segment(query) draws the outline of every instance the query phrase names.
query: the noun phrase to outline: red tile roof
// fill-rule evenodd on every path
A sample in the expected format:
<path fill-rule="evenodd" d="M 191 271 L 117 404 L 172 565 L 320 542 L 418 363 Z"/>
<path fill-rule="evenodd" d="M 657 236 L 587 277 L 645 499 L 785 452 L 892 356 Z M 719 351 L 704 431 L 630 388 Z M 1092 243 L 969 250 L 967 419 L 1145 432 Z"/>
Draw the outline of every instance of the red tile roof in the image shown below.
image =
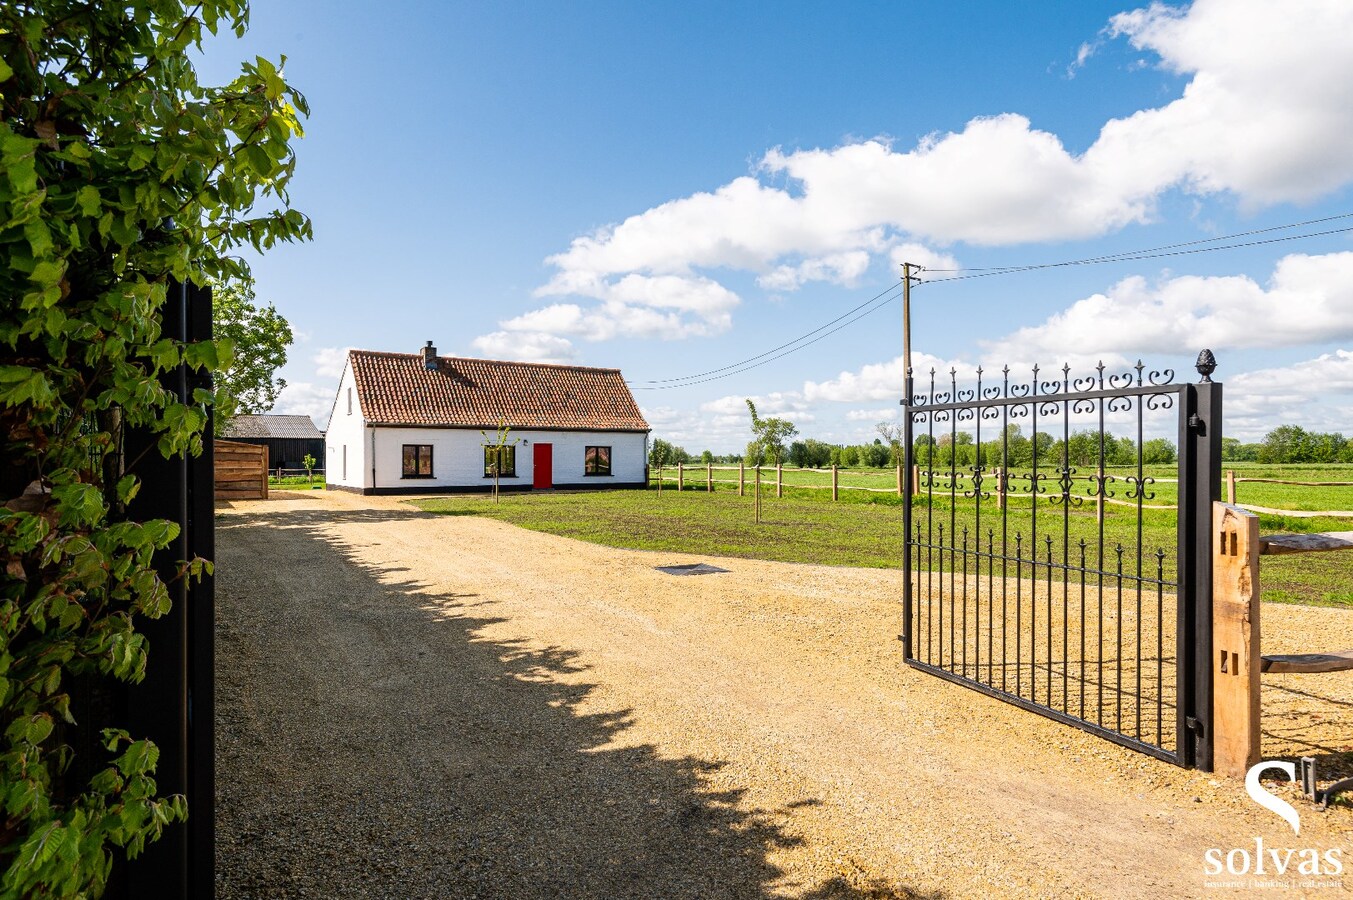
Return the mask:
<path fill-rule="evenodd" d="M 500 421 L 513 428 L 645 431 L 650 430 L 619 370 L 598 368 L 436 356 L 436 369 L 425 368 L 423 355 L 351 350 L 350 357 L 362 416 L 369 422 L 384 424 L 496 428 Z"/>

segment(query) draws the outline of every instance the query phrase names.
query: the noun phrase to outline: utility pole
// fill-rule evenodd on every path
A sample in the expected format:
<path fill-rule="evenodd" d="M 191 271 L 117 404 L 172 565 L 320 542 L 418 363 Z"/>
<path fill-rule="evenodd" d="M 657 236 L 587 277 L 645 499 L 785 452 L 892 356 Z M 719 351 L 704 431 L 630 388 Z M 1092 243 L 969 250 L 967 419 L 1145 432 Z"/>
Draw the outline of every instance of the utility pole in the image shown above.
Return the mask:
<path fill-rule="evenodd" d="M 912 278 L 912 263 L 903 263 L 904 274 L 903 297 L 903 331 L 904 351 L 903 356 L 905 377 L 910 378 L 912 374 L 911 349 L 910 287 Z"/>

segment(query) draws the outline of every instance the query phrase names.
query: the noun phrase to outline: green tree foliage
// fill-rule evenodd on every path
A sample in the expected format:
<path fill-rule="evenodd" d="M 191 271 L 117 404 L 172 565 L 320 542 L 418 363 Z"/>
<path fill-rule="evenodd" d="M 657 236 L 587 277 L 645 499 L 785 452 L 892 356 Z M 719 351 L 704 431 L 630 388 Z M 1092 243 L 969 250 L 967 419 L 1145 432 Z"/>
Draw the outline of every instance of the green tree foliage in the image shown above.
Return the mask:
<path fill-rule="evenodd" d="M 485 455 L 493 480 L 492 495 L 495 505 L 499 503 L 499 496 L 500 474 L 503 469 L 507 450 L 514 447 L 519 443 L 519 439 L 509 439 L 510 428 L 501 420 L 491 440 L 486 432 L 481 431 L 481 436 L 484 440 Z"/>
<path fill-rule="evenodd" d="M 1353 442 L 1338 432 L 1330 433 L 1310 432 L 1298 426 L 1289 424 L 1280 426 L 1269 432 L 1260 444 L 1236 448 L 1241 453 L 1250 448 L 1254 449 L 1254 458 L 1263 463 L 1308 463 L 1353 462 Z M 1228 439 L 1223 438 L 1223 455 L 1226 459 L 1226 443 Z M 1250 457 L 1237 455 L 1237 460 Z"/>
<path fill-rule="evenodd" d="M 705 449 L 700 455 L 699 461 L 704 464 L 709 465 L 715 463 L 715 457 L 711 450 Z"/>
<path fill-rule="evenodd" d="M 649 462 L 652 467 L 657 469 L 689 461 L 690 455 L 682 448 L 662 439 L 654 439 L 649 452 Z"/>
<path fill-rule="evenodd" d="M 1229 462 L 1258 461 L 1261 444 L 1256 443 L 1244 444 L 1239 439 L 1228 437 L 1222 437 L 1222 459 Z"/>
<path fill-rule="evenodd" d="M 231 417 L 240 414 L 261 414 L 272 409 L 287 382 L 274 374 L 287 362 L 287 349 L 293 341 L 292 327 L 272 306 L 256 305 L 252 281 L 242 279 L 213 285 L 213 322 L 216 336 L 230 341 L 235 350 L 228 364 L 217 370 L 215 377 L 218 394 L 215 411 L 215 432 L 220 434 Z"/>
<path fill-rule="evenodd" d="M 783 462 L 787 453 L 785 441 L 797 434 L 797 428 L 787 420 L 776 417 L 763 419 L 758 415 L 755 405 L 751 399 L 747 399 L 746 403 L 751 416 L 754 439 L 748 446 L 748 458 L 753 456 L 753 444 L 759 449 L 756 455 L 759 462 L 777 466 Z"/>
<path fill-rule="evenodd" d="M 1167 464 L 1174 463 L 1177 459 L 1177 450 L 1174 443 L 1164 438 L 1156 438 L 1145 441 L 1142 445 L 1142 461 L 1147 464 Z"/>
<path fill-rule="evenodd" d="M 905 428 L 903 423 L 882 421 L 876 424 L 875 428 L 880 437 L 890 448 L 889 465 L 902 465 L 904 453 Z"/>
<path fill-rule="evenodd" d="M 816 439 L 808 438 L 801 441 L 796 441 L 791 444 L 788 453 L 788 460 L 791 465 L 806 468 L 820 468 L 831 465 L 834 447 Z"/>
<path fill-rule="evenodd" d="M 184 345 L 160 331 L 168 281 L 236 282 L 249 274 L 237 251 L 309 237 L 309 220 L 289 207 L 286 191 L 295 163 L 291 145 L 307 107 L 276 65 L 259 57 L 223 88 L 199 85 L 191 58 L 205 35 L 224 27 L 242 35 L 247 22 L 247 0 L 125 0 L 119 3 L 26 0 L 0 4 L 0 287 L 7 302 L 0 314 L 0 434 L 4 435 L 4 463 L 0 470 L 0 725 L 0 898 L 98 896 L 117 852 L 134 855 L 187 812 L 183 797 L 161 797 L 153 780 L 158 751 L 151 743 L 114 728 L 91 738 L 107 752 L 106 766 L 81 785 L 67 768 L 80 727 L 70 713 L 70 676 L 137 681 L 153 649 L 136 629 L 139 618 L 164 615 L 171 597 L 152 564 L 152 554 L 174 540 L 178 525 L 165 521 L 130 521 L 126 507 L 140 488 L 135 464 L 118 453 L 126 427 L 157 434 L 159 453 L 199 453 L 212 395 L 200 389 L 185 404 L 159 384 L 161 374 L 181 364 L 215 371 L 230 359 L 228 341 Z M 210 563 L 185 560 L 181 577 L 199 575 Z"/>

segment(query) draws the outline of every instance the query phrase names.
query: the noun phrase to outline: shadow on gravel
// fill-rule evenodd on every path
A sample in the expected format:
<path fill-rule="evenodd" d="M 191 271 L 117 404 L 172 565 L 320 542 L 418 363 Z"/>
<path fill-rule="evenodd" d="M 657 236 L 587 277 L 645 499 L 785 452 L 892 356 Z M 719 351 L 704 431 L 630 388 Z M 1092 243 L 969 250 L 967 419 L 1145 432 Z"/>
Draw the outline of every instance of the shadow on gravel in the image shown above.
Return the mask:
<path fill-rule="evenodd" d="M 231 515 L 218 521 L 218 672 L 219 896 L 522 897 L 738 897 L 873 898 L 918 896 L 903 886 L 843 875 L 817 885 L 790 884 L 768 856 L 801 840 L 785 827 L 795 810 L 741 810 L 741 791 L 710 788 L 720 763 L 696 758 L 662 758 L 652 746 L 625 743 L 630 711 L 590 712 L 581 708 L 594 689 L 575 653 L 567 648 L 534 649 L 484 636 L 498 622 L 489 599 L 435 590 L 402 569 L 364 566 L 324 525 L 370 524 L 369 543 L 383 541 L 380 524 L 438 517 L 411 509 L 294 511 Z"/>

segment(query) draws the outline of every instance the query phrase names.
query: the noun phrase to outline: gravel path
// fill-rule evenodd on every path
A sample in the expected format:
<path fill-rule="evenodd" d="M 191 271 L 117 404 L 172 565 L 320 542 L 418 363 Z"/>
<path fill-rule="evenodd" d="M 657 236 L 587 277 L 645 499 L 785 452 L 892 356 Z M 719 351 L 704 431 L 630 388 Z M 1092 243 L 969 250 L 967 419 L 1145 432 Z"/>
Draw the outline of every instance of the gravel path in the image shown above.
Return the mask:
<path fill-rule="evenodd" d="M 1353 868 L 1353 811 L 1322 812 L 1301 801 L 1302 835 L 1248 799 L 1241 785 L 1164 764 L 903 666 L 897 641 L 899 573 L 739 560 L 722 561 L 729 574 L 678 578 L 651 569 L 698 558 L 608 549 L 472 517 L 427 515 L 391 499 L 279 492 L 267 502 L 223 504 L 218 516 L 218 866 L 221 897 L 776 897 L 1205 896 L 1204 850 L 1265 846 L 1341 848 Z M 1267 682 L 1266 758 L 1313 752 L 1328 760 L 1353 749 L 1353 673 Z M 1284 607 L 1266 611 L 1265 644 L 1353 646 L 1353 614 L 1336 610 Z"/>

